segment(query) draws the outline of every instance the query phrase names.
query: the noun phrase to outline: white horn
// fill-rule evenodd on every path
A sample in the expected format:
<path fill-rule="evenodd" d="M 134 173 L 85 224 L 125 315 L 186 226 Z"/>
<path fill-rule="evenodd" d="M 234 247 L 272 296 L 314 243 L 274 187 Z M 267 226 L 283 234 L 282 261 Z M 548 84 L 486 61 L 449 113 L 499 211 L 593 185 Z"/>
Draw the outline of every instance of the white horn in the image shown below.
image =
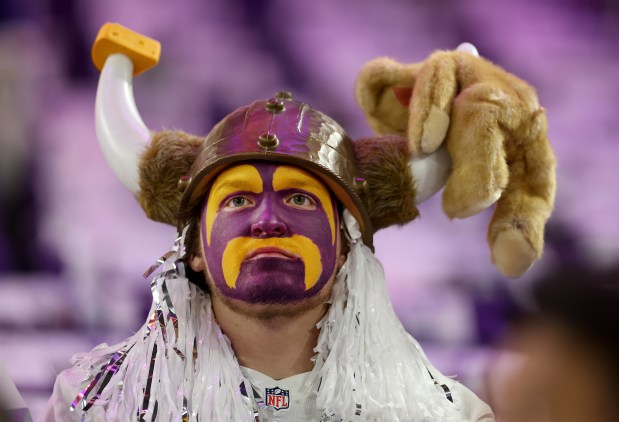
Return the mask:
<path fill-rule="evenodd" d="M 409 164 L 412 174 L 412 179 L 416 182 L 415 189 L 415 203 L 420 204 L 434 195 L 445 185 L 451 168 L 451 159 L 444 144 L 431 154 L 412 158 Z"/>
<path fill-rule="evenodd" d="M 459 45 L 456 49 L 456 51 L 459 51 L 464 52 L 476 57 L 479 57 L 479 53 L 476 47 L 472 43 L 464 42 Z"/>
<path fill-rule="evenodd" d="M 101 73 L 96 94 L 95 115 L 96 131 L 101 149 L 109 165 L 116 176 L 134 195 L 139 191 L 138 174 L 138 167 L 139 159 L 150 139 L 150 133 L 140 116 L 134 100 L 132 83 L 134 66 L 132 60 L 124 54 L 118 53 L 107 57 Z"/>

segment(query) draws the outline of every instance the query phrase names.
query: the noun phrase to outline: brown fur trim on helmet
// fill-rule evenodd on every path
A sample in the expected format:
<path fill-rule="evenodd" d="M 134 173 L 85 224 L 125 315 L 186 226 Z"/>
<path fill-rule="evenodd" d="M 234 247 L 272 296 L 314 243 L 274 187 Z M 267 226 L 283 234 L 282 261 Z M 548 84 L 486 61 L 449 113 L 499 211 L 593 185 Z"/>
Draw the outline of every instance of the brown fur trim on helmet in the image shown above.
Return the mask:
<path fill-rule="evenodd" d="M 364 198 L 375 231 L 389 226 L 406 224 L 418 216 L 418 211 L 415 205 L 415 192 L 409 163 L 411 154 L 407 139 L 403 137 L 389 135 L 387 136 L 360 139 L 354 142 L 356 155 L 361 173 L 367 181 L 367 187 Z M 142 156 L 139 168 L 140 188 L 137 198 L 149 219 L 176 226 L 179 218 L 178 211 L 182 193 L 178 188 L 178 180 L 187 174 L 201 147 L 203 139 L 180 131 L 162 131 L 153 133 L 151 142 Z"/>
<path fill-rule="evenodd" d="M 374 231 L 393 225 L 403 225 L 415 219 L 419 213 L 415 205 L 415 193 L 411 170 L 409 164 L 411 156 L 408 139 L 404 137 L 388 135 L 384 136 L 358 139 L 354 143 L 359 168 L 367 183 L 365 191 L 365 199 Z"/>
<path fill-rule="evenodd" d="M 178 188 L 178 182 L 181 177 L 187 175 L 191 166 L 201 147 L 203 139 L 194 135 L 190 135 L 182 131 L 161 131 L 152 133 L 151 141 L 141 157 L 139 168 L 139 180 L 140 190 L 136 196 L 138 201 L 144 210 L 148 218 L 160 222 L 176 226 L 178 222 L 178 211 L 182 193 Z"/>

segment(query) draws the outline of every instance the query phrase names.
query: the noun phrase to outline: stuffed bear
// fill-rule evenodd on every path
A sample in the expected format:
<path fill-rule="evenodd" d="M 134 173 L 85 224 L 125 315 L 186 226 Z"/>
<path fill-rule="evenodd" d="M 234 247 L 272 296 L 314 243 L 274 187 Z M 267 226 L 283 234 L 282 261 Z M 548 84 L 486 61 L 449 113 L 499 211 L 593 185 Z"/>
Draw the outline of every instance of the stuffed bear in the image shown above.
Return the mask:
<path fill-rule="evenodd" d="M 487 236 L 493 262 L 506 277 L 517 277 L 524 273 L 542 255 L 544 240 L 544 226 L 552 211 L 556 191 L 555 157 L 548 140 L 545 110 L 540 106 L 534 89 L 525 82 L 488 61 L 466 51 L 437 51 L 421 63 L 403 64 L 386 57 L 373 60 L 362 68 L 356 83 L 356 98 L 376 134 L 406 136 L 411 154 L 430 154 L 445 144 L 453 164 L 442 197 L 443 209 L 449 218 L 464 218 L 475 214 L 497 203 L 489 226 Z"/>

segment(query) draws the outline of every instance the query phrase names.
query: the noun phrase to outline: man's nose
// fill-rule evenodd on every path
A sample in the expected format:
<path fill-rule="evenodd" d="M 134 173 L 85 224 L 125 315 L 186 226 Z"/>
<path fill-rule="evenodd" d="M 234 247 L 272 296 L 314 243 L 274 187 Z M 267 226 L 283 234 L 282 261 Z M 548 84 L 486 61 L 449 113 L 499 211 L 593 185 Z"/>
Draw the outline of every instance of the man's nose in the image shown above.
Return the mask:
<path fill-rule="evenodd" d="M 281 221 L 273 220 L 266 220 L 262 219 L 258 222 L 251 225 L 251 233 L 252 237 L 259 238 L 280 237 L 284 237 L 288 233 L 288 229 L 285 223 Z"/>
<path fill-rule="evenodd" d="M 272 205 L 269 200 L 265 205 L 259 217 L 258 221 L 251 225 L 251 233 L 252 237 L 258 238 L 281 237 L 285 237 L 288 233 L 288 228 L 285 222 L 275 213 Z"/>

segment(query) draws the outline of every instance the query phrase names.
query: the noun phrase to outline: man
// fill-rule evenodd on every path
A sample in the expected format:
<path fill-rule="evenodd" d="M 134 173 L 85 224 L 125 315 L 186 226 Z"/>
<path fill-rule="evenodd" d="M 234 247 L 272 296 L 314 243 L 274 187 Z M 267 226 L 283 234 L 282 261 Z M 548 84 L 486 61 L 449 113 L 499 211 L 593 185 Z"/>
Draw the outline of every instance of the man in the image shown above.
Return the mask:
<path fill-rule="evenodd" d="M 97 132 L 103 151 L 116 174 L 136 195 L 149 218 L 178 226 L 180 235 L 172 250 L 156 264 L 163 267 L 151 282 L 153 308 L 143 329 L 119 345 L 102 347 L 76 357 L 74 367 L 59 376 L 48 411 L 48 420 L 167 420 L 392 421 L 493 421 L 491 410 L 464 387 L 439 373 L 428 361 L 416 341 L 406 333 L 390 305 L 382 269 L 372 252 L 373 230 L 416 218 L 416 203 L 440 189 L 449 166 L 444 149 L 437 149 L 450 124 L 445 101 L 426 104 L 420 151 L 439 150 L 427 159 L 414 158 L 407 136 L 388 136 L 352 141 L 334 120 L 285 92 L 231 112 L 204 139 L 179 132 L 150 133 L 137 114 L 130 87 L 131 75 L 144 69 L 143 58 L 159 47 L 150 39 L 141 39 L 146 52 L 106 49 L 96 105 Z M 538 231 L 550 212 L 554 191 L 553 158 L 547 147 L 544 124 L 531 130 L 521 141 L 542 143 L 539 159 L 545 175 L 531 162 L 531 173 L 544 183 L 541 196 L 535 188 L 523 199 L 513 200 L 522 190 L 514 184 L 511 195 L 504 195 L 491 225 L 493 254 L 501 271 L 514 274 L 524 272 L 541 253 Z M 396 97 L 378 98 L 393 91 L 375 89 L 386 70 L 383 66 L 360 83 L 360 101 L 375 124 L 393 123 L 394 113 L 383 116 L 384 107 L 400 107 L 407 90 L 397 89 Z M 487 188 L 472 200 L 451 199 L 462 214 L 494 202 L 506 188 L 504 184 Z M 119 36 L 140 37 L 118 26 L 103 28 L 93 53 L 97 63 L 97 47 Z M 466 182 L 471 176 L 459 161 L 458 137 L 447 135 L 455 171 Z M 499 84 L 514 77 L 494 68 L 487 78 Z M 502 125 L 501 115 L 488 120 L 482 112 L 481 125 Z M 533 201 L 539 206 L 534 213 L 522 213 L 519 206 Z M 451 57 L 469 63 L 468 53 L 456 52 Z M 519 118 L 526 122 L 539 120 L 523 112 Z M 530 179 L 512 171 L 513 179 L 522 182 Z M 499 166 L 497 174 L 505 179 L 506 166 Z M 505 226 L 506 216 L 521 223 Z M 488 157 L 475 158 L 486 168 Z M 485 72 L 490 64 L 475 60 Z M 408 115 L 399 109 L 393 112 L 408 120 Z M 410 81 L 413 71 L 400 72 Z M 469 129 L 480 125 L 462 122 Z M 376 102 L 369 101 L 376 91 Z"/>

